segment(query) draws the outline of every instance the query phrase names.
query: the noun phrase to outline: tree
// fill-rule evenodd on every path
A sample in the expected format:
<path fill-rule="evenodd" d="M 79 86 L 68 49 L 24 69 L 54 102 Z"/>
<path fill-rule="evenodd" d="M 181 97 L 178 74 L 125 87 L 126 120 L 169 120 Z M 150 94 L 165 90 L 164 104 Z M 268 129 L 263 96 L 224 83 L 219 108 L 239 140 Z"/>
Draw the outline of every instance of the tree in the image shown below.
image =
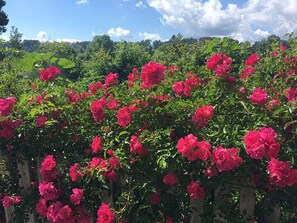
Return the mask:
<path fill-rule="evenodd" d="M 4 0 L 0 0 L 0 34 L 4 33 L 5 31 L 6 33 L 6 25 L 8 24 L 9 20 L 6 13 L 1 9 L 6 5 L 6 2 Z"/>
<path fill-rule="evenodd" d="M 24 34 L 19 33 L 18 28 L 17 28 L 14 26 L 11 27 L 10 35 L 9 44 L 10 42 L 10 47 L 18 50 L 21 50 L 23 46 L 22 41 L 22 35 Z"/>
<path fill-rule="evenodd" d="M 110 36 L 106 35 L 98 35 L 96 36 L 95 36 L 88 46 L 87 49 L 88 51 L 92 53 L 97 51 L 101 48 L 102 48 L 107 52 L 111 52 L 113 50 L 114 44 L 112 40 L 111 41 Z"/>

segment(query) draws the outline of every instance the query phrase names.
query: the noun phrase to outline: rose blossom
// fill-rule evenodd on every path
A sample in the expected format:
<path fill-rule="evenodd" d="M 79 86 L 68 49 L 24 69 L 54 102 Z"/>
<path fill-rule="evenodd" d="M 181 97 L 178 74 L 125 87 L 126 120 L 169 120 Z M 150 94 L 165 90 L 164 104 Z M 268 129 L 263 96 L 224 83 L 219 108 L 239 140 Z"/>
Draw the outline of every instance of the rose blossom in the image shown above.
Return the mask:
<path fill-rule="evenodd" d="M 0 117 L 3 116 L 8 116 L 12 111 L 13 106 L 15 105 L 16 99 L 17 98 L 11 97 L 7 98 L 0 98 Z"/>
<path fill-rule="evenodd" d="M 143 88 L 151 88 L 154 86 L 152 85 L 160 84 L 163 79 L 164 81 L 164 73 L 166 69 L 166 67 L 162 64 L 161 64 L 154 62 L 150 62 L 146 64 L 145 64 L 142 70 L 141 76 L 142 84 Z"/>
<path fill-rule="evenodd" d="M 294 169 L 293 171 L 291 168 L 291 164 L 287 162 L 285 162 L 279 161 L 273 158 L 272 157 L 268 164 L 267 169 L 269 172 L 270 173 L 269 178 L 270 180 L 273 184 L 282 188 L 284 188 L 287 186 L 292 186 L 296 184 L 297 182 L 297 170 Z"/>
<path fill-rule="evenodd" d="M 97 212 L 98 219 L 97 217 L 96 223 L 112 223 L 114 222 L 114 218 L 115 216 L 111 209 L 110 209 L 109 205 L 105 204 L 107 203 L 102 203 Z"/>
<path fill-rule="evenodd" d="M 221 171 L 229 171 L 237 167 L 241 164 L 242 164 L 243 160 L 238 156 L 238 152 L 237 148 L 232 148 L 226 149 L 221 146 L 220 146 L 213 150 L 213 156 L 211 162 L 213 164 L 215 164 L 216 168 Z"/>
<path fill-rule="evenodd" d="M 124 107 L 119 109 L 117 115 L 116 115 L 118 122 L 118 123 L 121 127 L 125 127 L 131 122 L 132 118 L 131 114 L 128 107 Z"/>
<path fill-rule="evenodd" d="M 44 116 L 40 116 L 36 118 L 36 123 L 37 127 L 41 127 L 45 126 L 45 124 L 48 119 L 48 118 Z"/>
<path fill-rule="evenodd" d="M 254 130 L 250 131 L 245 135 L 244 139 L 244 143 L 246 148 L 246 152 L 251 158 L 258 159 L 262 159 L 263 157 L 270 158 L 276 158 L 278 155 L 280 149 L 280 145 L 275 139 L 277 135 L 275 131 L 271 128 L 264 128 L 264 127 L 259 130 Z"/>
<path fill-rule="evenodd" d="M 188 188 L 186 188 L 191 200 L 198 200 L 204 197 L 205 195 L 205 191 L 198 181 L 193 181 L 186 187 Z"/>
<path fill-rule="evenodd" d="M 176 175 L 174 174 L 168 174 L 163 177 L 163 182 L 169 186 L 170 186 L 170 187 L 175 185 L 177 183 L 178 179 Z"/>
<path fill-rule="evenodd" d="M 197 108 L 196 112 L 195 113 L 192 117 L 192 121 L 195 122 L 193 123 L 199 127 L 203 127 L 207 126 L 209 120 L 213 114 L 213 106 L 209 105 L 205 105 L 200 108 Z"/>
<path fill-rule="evenodd" d="M 93 153 L 97 153 L 103 149 L 101 143 L 101 138 L 99 136 L 95 136 L 93 139 L 91 146 Z"/>
<path fill-rule="evenodd" d="M 252 93 L 249 97 L 252 103 L 252 104 L 265 105 L 267 103 L 268 99 L 268 95 L 265 89 L 259 88 L 255 88 Z"/>
<path fill-rule="evenodd" d="M 70 202 L 74 205 L 79 205 L 83 199 L 83 190 L 81 189 L 76 188 L 72 189 L 73 194 L 70 195 Z"/>

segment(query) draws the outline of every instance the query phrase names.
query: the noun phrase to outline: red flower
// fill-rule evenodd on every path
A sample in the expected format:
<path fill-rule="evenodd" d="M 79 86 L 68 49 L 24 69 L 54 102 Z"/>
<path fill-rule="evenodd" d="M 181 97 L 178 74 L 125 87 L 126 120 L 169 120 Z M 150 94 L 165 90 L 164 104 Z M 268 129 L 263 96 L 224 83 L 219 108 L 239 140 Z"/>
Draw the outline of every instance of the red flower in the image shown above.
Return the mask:
<path fill-rule="evenodd" d="M 72 166 L 71 166 L 69 170 L 71 179 L 73 182 L 77 181 L 79 178 L 83 176 L 83 175 L 79 170 L 80 167 L 78 163 L 76 163 Z"/>
<path fill-rule="evenodd" d="M 167 215 L 165 222 L 166 223 L 174 223 L 173 218 L 168 216 Z"/>
<path fill-rule="evenodd" d="M 197 156 L 200 160 L 205 161 L 209 158 L 211 157 L 211 151 L 210 153 L 211 145 L 211 144 L 205 141 L 201 141 L 196 143 L 197 148 L 196 152 Z"/>
<path fill-rule="evenodd" d="M 284 91 L 285 95 L 287 98 L 289 102 L 293 103 L 295 100 L 297 96 L 297 84 L 296 86 L 289 88 L 288 89 Z"/>
<path fill-rule="evenodd" d="M 205 191 L 198 181 L 193 181 L 186 187 L 188 188 L 186 188 L 191 200 L 198 200 L 204 197 L 205 195 Z"/>
<path fill-rule="evenodd" d="M 101 82 L 98 82 L 90 84 L 89 88 L 89 92 L 90 90 L 92 94 L 96 94 L 98 90 L 103 88 L 103 84 Z"/>
<path fill-rule="evenodd" d="M 270 158 L 275 158 L 278 156 L 280 148 L 280 144 L 279 143 L 275 141 L 275 139 L 277 135 L 275 131 L 271 128 L 262 128 L 258 131 L 254 130 L 248 132 L 244 138 L 244 143 L 246 148 L 246 152 L 251 158 L 258 159 L 262 159 L 263 157 Z"/>
<path fill-rule="evenodd" d="M 198 127 L 203 127 L 207 126 L 208 123 L 207 123 L 209 119 L 210 119 L 213 114 L 213 106 L 209 105 L 205 105 L 200 108 L 197 109 L 195 113 L 192 117 L 192 119 L 195 125 L 198 125 Z"/>
<path fill-rule="evenodd" d="M 274 99 L 270 101 L 269 102 L 267 106 L 267 109 L 270 111 L 280 106 L 280 101 L 278 99 Z"/>
<path fill-rule="evenodd" d="M 105 204 L 107 203 L 102 203 L 97 212 L 97 216 L 98 216 L 96 223 L 112 223 L 114 222 L 114 218 L 115 216 L 111 209 L 110 209 L 109 205 Z"/>
<path fill-rule="evenodd" d="M 268 99 L 268 95 L 265 89 L 257 88 L 255 88 L 252 93 L 249 97 L 252 103 L 252 104 L 265 105 L 267 103 Z"/>
<path fill-rule="evenodd" d="M 16 204 L 20 203 L 21 199 L 20 201 L 20 196 L 4 196 L 3 200 L 2 198 L 2 203 L 4 208 L 8 208 L 14 204 Z"/>
<path fill-rule="evenodd" d="M 47 214 L 47 209 L 46 200 L 43 198 L 41 198 L 36 205 L 36 211 L 41 215 L 46 216 Z"/>
<path fill-rule="evenodd" d="M 10 125 L 6 125 L 8 126 L 4 126 L 3 129 L 0 130 L 0 136 L 6 139 L 12 139 L 14 137 L 15 133 L 14 128 Z"/>
<path fill-rule="evenodd" d="M 205 141 L 202 141 L 198 142 L 197 139 L 198 138 L 191 134 L 189 134 L 183 138 L 179 139 L 176 148 L 177 146 L 178 151 L 182 154 L 182 156 L 186 158 L 190 161 L 194 161 L 198 158 L 204 161 L 206 161 L 211 155 L 210 148 L 211 150 L 211 144 Z"/>
<path fill-rule="evenodd" d="M 285 162 L 279 161 L 273 158 L 269 161 L 267 168 L 270 174 L 269 177 L 270 180 L 273 184 L 282 188 L 284 188 L 287 186 L 292 186 L 297 183 L 297 170 L 291 170 L 291 164 L 287 162 Z"/>
<path fill-rule="evenodd" d="M 48 119 L 48 118 L 44 116 L 40 116 L 36 118 L 36 123 L 37 127 L 41 127 L 45 126 L 45 124 Z"/>
<path fill-rule="evenodd" d="M 60 208 L 58 213 L 58 217 L 60 221 L 59 222 L 73 223 L 75 222 L 75 218 L 74 218 L 72 209 L 67 205 L 64 205 L 64 206 Z"/>
<path fill-rule="evenodd" d="M 151 195 L 150 198 L 151 203 L 155 205 L 159 205 L 160 203 L 160 191 L 157 191 L 157 192 Z"/>
<path fill-rule="evenodd" d="M 50 171 L 56 167 L 56 162 L 52 155 L 48 155 L 43 161 L 41 165 L 41 169 L 48 171 Z"/>
<path fill-rule="evenodd" d="M 121 127 L 125 127 L 131 122 L 132 118 L 128 107 L 124 107 L 119 109 L 117 115 L 116 115 L 118 122 L 118 123 Z"/>
<path fill-rule="evenodd" d="M 114 73 L 113 74 L 112 72 L 108 74 L 105 79 L 105 87 L 113 86 L 117 84 L 118 80 L 118 74 Z"/>
<path fill-rule="evenodd" d="M 91 146 L 93 153 L 97 153 L 103 149 L 101 143 L 101 138 L 99 136 L 95 136 L 93 139 Z"/>
<path fill-rule="evenodd" d="M 178 179 L 176 175 L 174 174 L 168 174 L 163 177 L 163 182 L 169 186 L 170 186 L 170 187 L 175 185 L 177 183 Z"/>
<path fill-rule="evenodd" d="M 16 99 L 17 98 L 11 97 L 7 98 L 0 98 L 0 117 L 3 116 L 8 116 L 12 111 L 13 106 L 15 105 Z"/>
<path fill-rule="evenodd" d="M 38 188 L 39 190 L 40 195 L 43 196 L 46 201 L 51 200 L 51 201 L 56 200 L 59 196 L 59 191 L 54 187 L 53 182 L 47 182 L 43 180 L 40 183 Z"/>
<path fill-rule="evenodd" d="M 250 57 L 245 61 L 245 65 L 248 66 L 252 66 L 257 62 L 260 60 L 257 54 L 254 54 L 250 55 Z"/>
<path fill-rule="evenodd" d="M 109 163 L 113 169 L 114 167 L 115 169 L 120 167 L 118 158 L 116 156 L 112 156 L 109 160 Z"/>
<path fill-rule="evenodd" d="M 117 100 L 116 99 L 112 99 L 112 100 L 107 102 L 107 105 L 108 109 L 112 110 L 116 108 L 118 105 L 119 104 Z"/>
<path fill-rule="evenodd" d="M 58 169 L 55 169 L 56 165 L 56 162 L 52 155 L 48 155 L 43 161 L 41 165 L 40 172 L 40 173 L 45 181 L 49 181 L 57 179 L 56 178 L 56 176 L 58 172 Z"/>
<path fill-rule="evenodd" d="M 62 220 L 59 217 L 59 212 L 63 206 L 63 204 L 59 201 L 58 201 L 54 203 L 48 207 L 47 212 L 47 216 L 46 214 L 47 219 L 51 221 L 52 222 L 59 222 Z"/>
<path fill-rule="evenodd" d="M 146 64 L 145 64 L 142 70 L 141 76 L 143 89 L 144 88 L 151 88 L 156 84 L 160 84 L 163 79 L 164 81 L 164 73 L 166 69 L 166 68 L 163 64 L 159 64 L 155 62 L 150 62 Z"/>
<path fill-rule="evenodd" d="M 238 151 L 236 148 L 232 148 L 226 149 L 221 146 L 219 146 L 213 151 L 213 155 L 211 163 L 216 165 L 216 168 L 221 171 L 229 171 L 239 166 L 243 161 L 238 155 Z"/>
<path fill-rule="evenodd" d="M 129 90 L 132 86 L 133 88 L 133 86 L 135 82 L 138 78 L 139 77 L 137 68 L 133 68 L 132 71 L 132 73 L 131 73 L 127 76 L 128 80 L 128 88 Z"/>
<path fill-rule="evenodd" d="M 195 153 L 193 153 L 193 151 L 196 147 L 197 143 L 197 137 L 196 137 L 192 134 L 190 134 L 186 136 L 185 137 L 178 140 L 177 146 L 176 146 L 178 151 L 182 154 L 182 156 L 192 161 L 197 159 L 197 157 Z"/>
<path fill-rule="evenodd" d="M 80 204 L 83 199 L 83 190 L 81 189 L 75 188 L 73 189 L 72 190 L 73 194 L 70 195 L 70 202 L 74 205 L 80 205 Z"/>
<path fill-rule="evenodd" d="M 130 144 L 130 149 L 131 153 L 135 153 L 141 156 L 143 156 L 147 154 L 148 152 L 149 151 L 145 148 L 143 146 L 139 141 L 137 136 L 133 135 L 132 137 L 131 135 Z"/>
<path fill-rule="evenodd" d="M 51 66 L 47 69 L 45 69 L 41 70 L 40 75 L 40 80 L 42 81 L 46 81 L 46 82 L 50 80 L 54 80 L 55 79 L 55 75 L 57 75 L 61 73 L 61 71 L 57 68 L 53 66 Z"/>
<path fill-rule="evenodd" d="M 106 105 L 106 98 L 104 97 L 101 98 L 92 102 L 90 106 L 90 109 L 92 114 L 95 121 L 102 121 L 105 117 L 104 112 L 104 108 Z"/>
<path fill-rule="evenodd" d="M 250 67 L 245 68 L 241 77 L 239 78 L 243 80 L 247 78 L 247 77 L 252 75 L 252 73 L 253 75 L 255 71 L 253 67 L 249 66 Z"/>
<path fill-rule="evenodd" d="M 181 95 L 179 94 L 183 93 L 185 84 L 183 81 L 178 81 L 180 82 L 175 82 L 172 87 L 172 89 L 178 94 L 176 95 Z"/>
<path fill-rule="evenodd" d="M 221 54 L 215 54 L 210 58 L 208 59 L 206 68 L 215 72 L 216 76 L 226 76 L 228 72 L 232 70 L 232 68 L 230 65 L 232 62 L 233 61 L 224 54 L 220 53 Z"/>

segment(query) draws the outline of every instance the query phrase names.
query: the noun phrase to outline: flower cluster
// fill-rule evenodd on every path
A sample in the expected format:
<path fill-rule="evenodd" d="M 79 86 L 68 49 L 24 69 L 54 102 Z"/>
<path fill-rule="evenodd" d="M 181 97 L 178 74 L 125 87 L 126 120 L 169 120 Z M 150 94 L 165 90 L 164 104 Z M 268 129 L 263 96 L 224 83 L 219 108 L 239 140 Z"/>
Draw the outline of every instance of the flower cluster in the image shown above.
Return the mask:
<path fill-rule="evenodd" d="M 195 113 L 192 117 L 192 119 L 195 125 L 197 125 L 199 127 L 203 127 L 207 126 L 209 120 L 213 114 L 213 106 L 209 105 L 205 105 L 200 108 L 197 108 L 196 112 Z"/>
<path fill-rule="evenodd" d="M 11 111 L 12 113 L 13 106 L 14 106 L 16 102 L 16 98 L 12 97 L 7 97 L 9 98 L 0 98 L 0 117 L 2 116 L 6 116 L 10 115 Z"/>
<path fill-rule="evenodd" d="M 176 148 L 177 146 L 177 150 L 182 154 L 182 156 L 186 158 L 190 161 L 194 161 L 198 159 L 198 158 L 203 161 L 205 161 L 212 156 L 210 151 L 211 147 L 211 144 L 205 141 L 197 141 L 197 136 L 196 138 L 193 134 L 189 134 L 183 138 L 179 139 Z"/>
<path fill-rule="evenodd" d="M 178 179 L 176 175 L 174 174 L 168 174 L 163 177 L 163 182 L 169 186 L 174 186 L 178 181 Z"/>
<path fill-rule="evenodd" d="M 201 183 L 197 181 L 193 181 L 186 187 L 188 188 L 186 188 L 191 200 L 198 200 L 204 197 L 205 196 L 205 192 L 204 188 L 199 184 Z"/>
<path fill-rule="evenodd" d="M 104 203 L 102 203 L 97 212 L 98 219 L 97 217 L 96 223 L 112 223 L 114 222 L 114 218 L 115 216 L 113 212 L 110 208 L 108 204 Z"/>
<path fill-rule="evenodd" d="M 20 119 L 16 120 L 12 120 L 9 118 L 8 118 L 1 121 L 0 120 L 0 125 L 2 129 L 0 129 L 0 136 L 6 139 L 12 139 L 15 135 L 15 128 L 16 128 L 22 125 L 22 121 Z"/>
<path fill-rule="evenodd" d="M 226 74 L 232 70 L 232 68 L 230 65 L 232 62 L 233 61 L 224 54 L 220 53 L 221 54 L 215 54 L 208 59 L 207 62 L 206 68 L 210 70 L 214 71 L 216 76 L 220 76 L 224 77 L 229 76 Z"/>
<path fill-rule="evenodd" d="M 277 135 L 275 131 L 271 128 L 265 128 L 265 127 L 258 130 L 259 131 L 255 130 L 250 131 L 245 135 L 244 139 L 244 143 L 246 148 L 246 152 L 251 158 L 258 159 L 262 159 L 263 157 L 270 158 L 275 158 L 279 155 L 280 145 L 275 139 Z"/>
<path fill-rule="evenodd" d="M 297 169 L 291 169 L 291 164 L 287 162 L 285 162 L 279 161 L 273 158 L 272 157 L 268 164 L 267 169 L 269 172 L 269 178 L 271 182 L 275 185 L 279 187 L 284 188 L 287 186 L 292 186 L 296 184 L 297 184 Z"/>
<path fill-rule="evenodd" d="M 93 139 L 91 146 L 93 153 L 99 153 L 97 152 L 102 151 L 103 147 L 102 149 L 101 138 L 99 136 L 95 136 Z"/>
<path fill-rule="evenodd" d="M 14 204 L 16 204 L 20 203 L 21 199 L 21 197 L 19 196 L 9 196 L 7 195 L 3 197 L 2 202 L 4 208 L 8 208 Z"/>
<path fill-rule="evenodd" d="M 137 154 L 141 156 L 145 156 L 148 152 L 148 149 L 143 146 L 139 140 L 137 136 L 133 135 L 132 134 L 130 141 L 130 152 L 133 153 Z"/>
<path fill-rule="evenodd" d="M 268 101 L 268 95 L 265 89 L 259 88 L 255 88 L 252 93 L 249 97 L 250 101 L 251 99 L 252 104 L 261 105 L 265 105 Z"/>
<path fill-rule="evenodd" d="M 201 79 L 194 74 L 189 72 L 186 74 L 188 77 L 186 81 L 180 81 L 176 82 L 172 85 L 172 89 L 175 91 L 178 96 L 182 94 L 182 92 L 185 96 L 189 96 L 193 87 L 197 86 L 201 84 Z"/>
<path fill-rule="evenodd" d="M 106 105 L 107 104 L 106 99 L 105 97 L 101 97 L 101 98 L 92 102 L 90 106 L 90 109 L 94 119 L 97 123 L 97 121 L 102 121 L 105 117 L 104 113 L 104 109 Z"/>
<path fill-rule="evenodd" d="M 61 69 L 60 71 L 57 67 L 51 66 L 49 68 L 41 70 L 40 75 L 40 80 L 43 81 L 47 82 L 51 80 L 54 80 L 56 75 L 59 75 L 61 73 Z"/>
<path fill-rule="evenodd" d="M 241 164 L 243 163 L 243 162 L 242 158 L 238 155 L 238 149 L 236 148 L 232 148 L 226 149 L 221 146 L 220 146 L 213 150 L 213 154 L 211 162 L 219 171 L 229 171 L 237 167 Z"/>
<path fill-rule="evenodd" d="M 56 161 L 52 155 L 48 155 L 43 161 L 41 165 L 40 172 L 43 178 L 40 182 L 38 187 L 41 197 L 36 205 L 36 209 L 37 213 L 41 215 L 46 217 L 50 222 L 57 223 L 67 222 L 68 223 L 80 222 L 85 223 L 90 222 L 89 214 L 85 209 L 84 205 L 82 204 L 83 200 L 83 190 L 78 188 L 72 189 L 72 193 L 69 198 L 70 205 L 64 204 L 58 200 L 61 196 L 62 192 L 62 189 L 56 187 L 54 182 L 57 178 L 58 171 L 56 167 Z"/>
<path fill-rule="evenodd" d="M 167 68 L 163 65 L 155 62 L 150 62 L 146 64 L 145 64 L 142 70 L 141 76 L 142 84 L 143 88 L 152 88 L 154 84 L 155 85 L 160 84 L 163 79 L 164 81 L 164 73 L 166 69 Z"/>

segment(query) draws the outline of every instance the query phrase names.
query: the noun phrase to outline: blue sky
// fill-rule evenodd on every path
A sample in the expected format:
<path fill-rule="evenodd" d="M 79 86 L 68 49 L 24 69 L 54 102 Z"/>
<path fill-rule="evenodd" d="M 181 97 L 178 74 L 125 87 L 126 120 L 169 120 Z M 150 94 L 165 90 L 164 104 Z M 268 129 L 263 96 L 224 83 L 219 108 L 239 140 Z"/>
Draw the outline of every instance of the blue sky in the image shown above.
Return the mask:
<path fill-rule="evenodd" d="M 248 40 L 254 41 L 266 37 L 270 34 L 276 34 L 282 36 L 288 32 L 297 32 L 297 0 L 291 0 L 178 0 L 62 0 L 6 0 L 7 4 L 3 9 L 7 14 L 10 20 L 7 32 L 0 37 L 8 39 L 10 26 L 15 26 L 23 35 L 23 39 L 55 40 L 59 41 L 92 40 L 94 35 L 107 34 L 114 40 L 126 39 L 132 41 L 138 41 L 143 39 L 162 40 L 168 39 L 173 35 L 179 33 L 186 37 L 219 36 L 230 36 L 241 41 Z"/>

